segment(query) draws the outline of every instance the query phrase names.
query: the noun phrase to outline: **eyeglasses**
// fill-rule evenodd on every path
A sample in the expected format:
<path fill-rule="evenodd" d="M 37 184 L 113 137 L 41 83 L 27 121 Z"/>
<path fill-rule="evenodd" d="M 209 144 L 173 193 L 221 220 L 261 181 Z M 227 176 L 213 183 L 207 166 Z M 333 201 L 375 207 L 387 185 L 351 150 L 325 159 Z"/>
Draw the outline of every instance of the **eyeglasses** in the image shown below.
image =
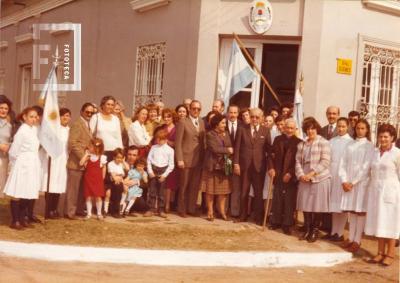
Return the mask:
<path fill-rule="evenodd" d="M 254 119 L 252 118 L 259 119 L 260 119 L 260 116 L 256 116 L 252 115 L 249 117 L 251 118 Z"/>
<path fill-rule="evenodd" d="M 84 111 L 85 114 L 90 116 L 91 115 L 95 114 L 94 113 L 93 111 Z"/>
<path fill-rule="evenodd" d="M 199 111 L 202 109 L 199 107 L 192 107 L 189 109 Z"/>

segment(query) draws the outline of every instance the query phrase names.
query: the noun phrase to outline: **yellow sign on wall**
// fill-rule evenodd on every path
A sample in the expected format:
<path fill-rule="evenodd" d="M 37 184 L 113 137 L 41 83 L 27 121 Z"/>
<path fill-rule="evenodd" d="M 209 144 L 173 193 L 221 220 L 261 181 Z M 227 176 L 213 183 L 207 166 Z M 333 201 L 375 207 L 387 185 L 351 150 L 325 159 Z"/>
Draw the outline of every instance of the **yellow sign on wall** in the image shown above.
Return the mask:
<path fill-rule="evenodd" d="M 351 59 L 347 59 L 337 58 L 337 73 L 342 74 L 344 74 L 351 75 L 352 67 L 352 61 Z"/>

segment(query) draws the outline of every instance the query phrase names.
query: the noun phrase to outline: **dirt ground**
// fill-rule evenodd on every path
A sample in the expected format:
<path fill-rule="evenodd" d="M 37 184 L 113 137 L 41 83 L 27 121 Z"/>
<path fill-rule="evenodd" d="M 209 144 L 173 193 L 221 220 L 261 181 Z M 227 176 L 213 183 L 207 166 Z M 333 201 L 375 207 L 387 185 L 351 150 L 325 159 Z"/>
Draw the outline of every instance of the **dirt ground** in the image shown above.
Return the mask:
<path fill-rule="evenodd" d="M 49 262 L 6 257 L 0 257 L 0 282 L 8 282 L 51 283 L 55 282 L 59 283 L 112 282 L 178 282 L 182 283 L 197 282 L 209 282 L 218 283 L 227 282 L 231 283 L 238 282 L 284 282 L 317 283 L 325 282 L 380 283 L 398 282 L 398 266 L 392 266 L 388 268 L 367 264 L 360 259 L 355 260 L 354 262 L 336 266 L 331 268 L 272 268 L 268 269 L 218 268 L 198 268 L 176 267 L 143 266 L 133 265 L 99 264 L 56 262 Z"/>

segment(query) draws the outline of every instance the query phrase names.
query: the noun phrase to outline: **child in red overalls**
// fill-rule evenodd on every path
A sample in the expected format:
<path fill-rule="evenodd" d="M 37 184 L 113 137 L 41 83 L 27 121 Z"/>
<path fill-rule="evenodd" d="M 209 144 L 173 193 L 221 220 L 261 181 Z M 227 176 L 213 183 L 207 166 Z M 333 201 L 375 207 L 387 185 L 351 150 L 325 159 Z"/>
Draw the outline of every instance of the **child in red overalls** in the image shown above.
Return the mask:
<path fill-rule="evenodd" d="M 102 140 L 94 137 L 88 147 L 88 150 L 82 158 L 80 162 L 80 166 L 85 166 L 84 178 L 83 179 L 84 191 L 84 195 L 86 202 L 87 214 L 86 219 L 90 219 L 92 215 L 92 198 L 96 198 L 97 219 L 102 220 L 103 218 L 101 213 L 102 209 L 102 199 L 105 195 L 104 182 L 106 171 L 106 167 L 107 159 L 105 155 L 103 155 L 104 149 L 104 145 Z"/>

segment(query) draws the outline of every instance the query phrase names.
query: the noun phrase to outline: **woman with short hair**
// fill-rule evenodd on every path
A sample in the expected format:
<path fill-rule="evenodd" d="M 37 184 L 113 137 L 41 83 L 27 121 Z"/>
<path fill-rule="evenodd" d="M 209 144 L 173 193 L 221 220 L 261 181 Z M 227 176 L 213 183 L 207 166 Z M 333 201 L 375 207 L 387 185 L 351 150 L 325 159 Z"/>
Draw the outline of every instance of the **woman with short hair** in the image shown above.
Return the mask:
<path fill-rule="evenodd" d="M 386 266 L 393 264 L 395 253 L 395 244 L 400 235 L 400 149 L 396 148 L 393 143 L 396 138 L 396 130 L 392 125 L 386 124 L 381 124 L 378 129 L 378 142 L 379 146 L 375 149 L 371 164 L 371 177 L 368 189 L 367 215 L 366 217 L 365 234 L 378 237 L 378 250 L 377 255 L 369 260 L 370 263 L 381 263 Z"/>
<path fill-rule="evenodd" d="M 130 127 L 128 132 L 129 140 L 129 146 L 135 145 L 139 150 L 139 157 L 146 157 L 149 150 L 150 149 L 151 137 L 147 131 L 145 125 L 148 118 L 148 110 L 146 106 L 142 106 L 137 109 L 133 118 L 133 122 Z"/>
<path fill-rule="evenodd" d="M 306 240 L 309 242 L 316 242 L 319 232 L 318 228 L 322 217 L 322 213 L 329 213 L 329 200 L 331 188 L 331 176 L 330 172 L 331 154 L 330 146 L 327 140 L 320 136 L 321 127 L 316 120 L 311 118 L 303 122 L 303 130 L 307 135 L 306 140 L 299 143 L 297 148 L 295 169 L 296 175 L 299 181 L 298 188 L 297 205 L 297 209 L 303 212 L 304 216 L 304 223 L 305 231 L 300 238 L 300 240 Z"/>

